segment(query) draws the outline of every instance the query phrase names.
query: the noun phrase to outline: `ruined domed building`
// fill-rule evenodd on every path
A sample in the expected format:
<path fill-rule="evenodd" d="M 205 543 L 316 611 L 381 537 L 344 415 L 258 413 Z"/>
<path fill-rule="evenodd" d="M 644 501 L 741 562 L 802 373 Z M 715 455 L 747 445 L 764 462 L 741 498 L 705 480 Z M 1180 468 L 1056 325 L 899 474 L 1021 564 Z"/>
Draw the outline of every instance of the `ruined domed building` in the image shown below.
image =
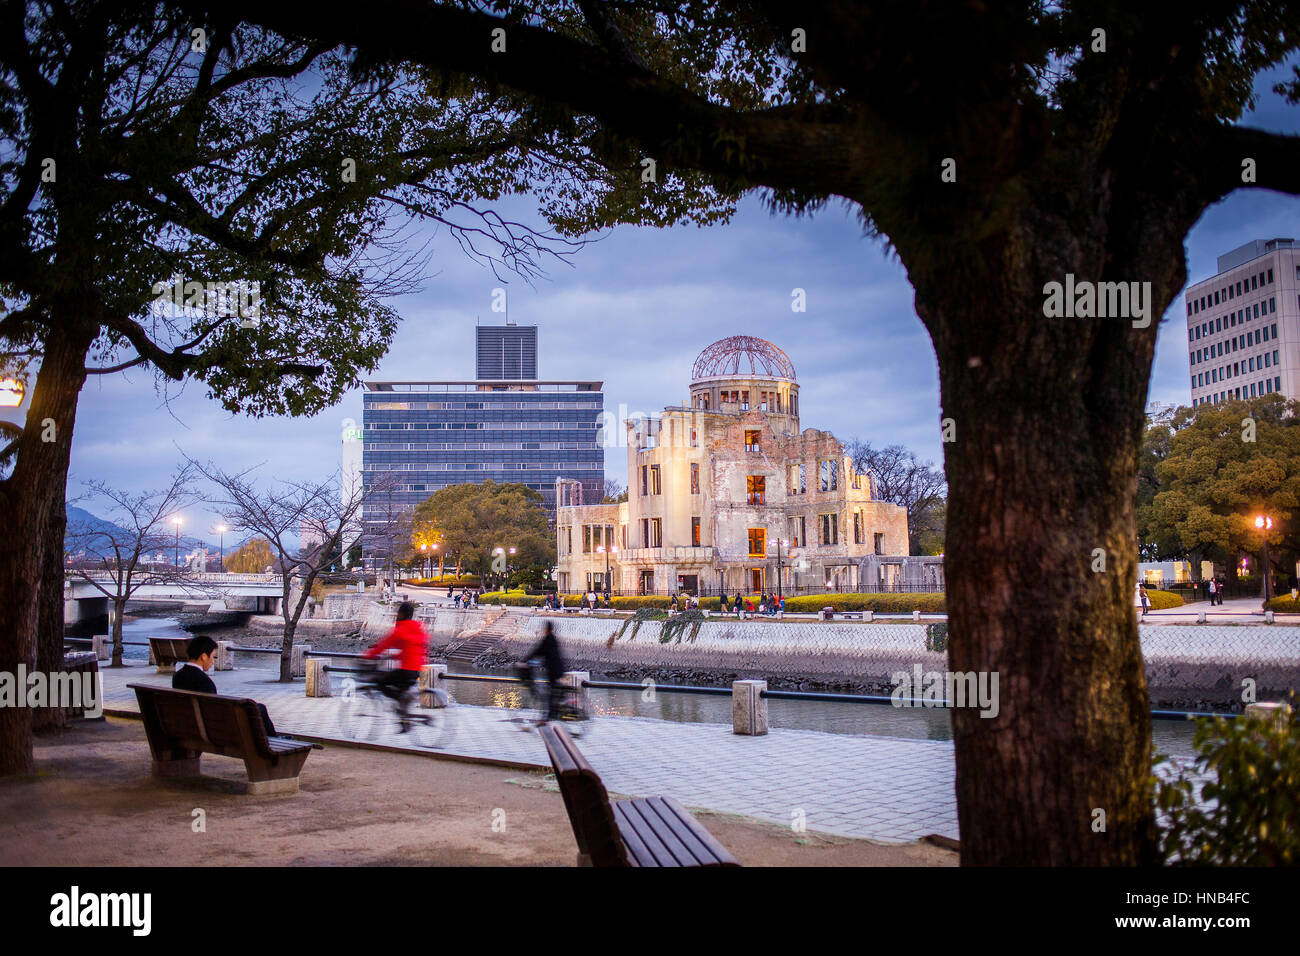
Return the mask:
<path fill-rule="evenodd" d="M 840 442 L 830 432 L 800 427 L 799 388 L 791 359 L 771 342 L 748 336 L 734 336 L 711 344 L 699 354 L 692 371 L 688 405 L 666 407 L 658 419 L 640 418 L 625 422 L 629 485 L 626 504 L 583 504 L 579 483 L 562 479 L 556 482 L 558 583 L 561 592 L 604 591 L 607 561 L 614 594 L 776 592 L 792 594 L 807 590 L 857 590 L 860 560 L 870 555 L 908 555 L 907 515 L 901 506 L 875 500 L 870 475 L 856 473 Z"/>

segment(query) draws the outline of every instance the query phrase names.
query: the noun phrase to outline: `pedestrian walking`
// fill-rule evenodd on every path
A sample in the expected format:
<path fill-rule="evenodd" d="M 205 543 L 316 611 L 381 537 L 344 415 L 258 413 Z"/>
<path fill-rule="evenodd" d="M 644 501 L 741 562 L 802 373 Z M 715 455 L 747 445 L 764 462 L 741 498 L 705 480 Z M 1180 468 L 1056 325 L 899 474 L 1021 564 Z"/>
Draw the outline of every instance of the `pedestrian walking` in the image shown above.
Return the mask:
<path fill-rule="evenodd" d="M 1145 616 L 1150 608 L 1150 599 L 1145 586 L 1140 585 L 1139 590 L 1142 609 L 1142 615 Z"/>

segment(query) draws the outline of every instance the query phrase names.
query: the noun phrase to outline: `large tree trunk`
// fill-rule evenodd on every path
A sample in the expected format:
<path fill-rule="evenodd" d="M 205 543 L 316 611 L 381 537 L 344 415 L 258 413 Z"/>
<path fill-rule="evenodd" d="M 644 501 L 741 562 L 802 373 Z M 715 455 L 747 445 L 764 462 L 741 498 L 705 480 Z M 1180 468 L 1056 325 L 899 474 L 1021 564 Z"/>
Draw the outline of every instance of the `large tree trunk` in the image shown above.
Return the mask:
<path fill-rule="evenodd" d="M 70 460 L 70 435 L 67 441 L 57 442 L 54 450 L 59 459 L 55 466 L 57 478 L 46 491 L 51 505 L 43 534 L 43 553 L 38 612 L 37 667 L 42 673 L 51 674 L 62 668 L 64 628 L 64 539 L 66 524 L 66 478 Z M 68 711 L 61 707 L 45 707 L 33 711 L 33 731 L 63 727 L 68 724 Z"/>
<path fill-rule="evenodd" d="M 47 339 L 13 472 L 2 486 L 0 505 L 6 517 L 8 538 L 17 545 L 0 550 L 0 670 L 15 674 L 20 664 L 29 673 L 50 660 L 50 647 L 38 657 L 42 577 L 50 574 L 45 555 L 50 541 L 57 540 L 58 576 L 61 585 L 63 522 L 59 521 L 78 395 L 85 379 L 84 360 L 95 330 L 66 321 Z M 0 776 L 33 771 L 32 714 L 27 707 L 0 708 Z M 62 605 L 60 591 L 58 645 L 61 652 Z M 53 441 L 43 441 L 53 427 Z M 47 631 L 45 644 L 53 644 Z"/>
<path fill-rule="evenodd" d="M 123 597 L 119 598 L 115 597 L 112 602 L 113 606 L 113 619 L 111 626 L 112 656 L 110 666 L 116 668 L 123 667 L 123 652 L 122 621 L 127 599 Z"/>
<path fill-rule="evenodd" d="M 981 717 L 977 706 L 953 709 L 962 864 L 1131 865 L 1154 862 L 1154 812 L 1148 789 L 1151 766 L 1150 709 L 1133 601 L 1136 578 L 1136 475 L 1156 323 L 1182 279 L 1181 244 L 1166 266 L 1147 268 L 1149 260 L 1116 261 L 1115 251 L 1054 228 L 981 247 L 980 261 L 937 261 L 929 276 L 913 270 L 918 312 L 929 329 L 939 357 L 943 415 L 954 430 L 944 445 L 949 491 L 946 547 L 951 671 L 998 675 L 997 717 Z M 1154 279 L 1152 322 L 1145 330 L 1122 318 L 1051 318 L 1044 315 L 1043 282 L 1063 280 L 1068 271 L 1080 280 Z"/>

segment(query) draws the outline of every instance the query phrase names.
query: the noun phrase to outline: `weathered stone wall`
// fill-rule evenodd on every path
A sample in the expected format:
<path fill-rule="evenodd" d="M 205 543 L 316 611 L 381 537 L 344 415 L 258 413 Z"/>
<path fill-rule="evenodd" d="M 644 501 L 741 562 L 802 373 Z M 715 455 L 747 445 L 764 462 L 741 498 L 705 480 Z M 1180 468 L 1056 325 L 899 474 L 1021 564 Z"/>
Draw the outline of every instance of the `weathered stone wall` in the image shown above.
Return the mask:
<path fill-rule="evenodd" d="M 722 620 L 702 622 L 694 639 L 689 628 L 671 643 L 660 643 L 663 622 L 644 621 L 634 635 L 631 623 L 618 637 L 622 620 L 538 614 L 526 617 L 504 645 L 509 654 L 522 654 L 538 639 L 545 621 L 552 621 L 570 665 L 602 673 L 630 673 L 639 668 L 648 672 L 769 678 L 827 684 L 846 682 L 866 691 L 885 693 L 893 686 L 892 675 L 920 664 L 924 670 L 946 670 L 946 654 L 927 651 L 925 625 L 839 622 L 783 622 Z M 1157 626 L 1140 628 L 1152 705 L 1158 709 L 1241 709 L 1244 679 L 1253 680 L 1257 699 L 1278 699 L 1290 688 L 1300 689 L 1300 627 L 1254 626 Z"/>

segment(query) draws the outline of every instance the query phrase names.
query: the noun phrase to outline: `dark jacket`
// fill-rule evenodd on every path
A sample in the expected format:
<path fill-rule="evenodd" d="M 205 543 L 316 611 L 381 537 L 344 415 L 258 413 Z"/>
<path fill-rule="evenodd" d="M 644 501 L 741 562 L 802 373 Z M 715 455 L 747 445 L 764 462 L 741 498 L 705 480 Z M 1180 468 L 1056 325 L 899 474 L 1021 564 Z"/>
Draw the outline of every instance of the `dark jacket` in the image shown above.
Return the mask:
<path fill-rule="evenodd" d="M 524 660 L 530 660 L 539 658 L 543 661 L 548 680 L 553 685 L 557 684 L 565 671 L 557 640 L 552 631 L 544 634 L 539 644 L 528 653 Z"/>
<path fill-rule="evenodd" d="M 213 694 L 217 694 L 217 689 L 215 684 L 209 676 L 199 667 L 193 664 L 188 663 L 174 673 L 172 681 L 172 688 Z"/>

